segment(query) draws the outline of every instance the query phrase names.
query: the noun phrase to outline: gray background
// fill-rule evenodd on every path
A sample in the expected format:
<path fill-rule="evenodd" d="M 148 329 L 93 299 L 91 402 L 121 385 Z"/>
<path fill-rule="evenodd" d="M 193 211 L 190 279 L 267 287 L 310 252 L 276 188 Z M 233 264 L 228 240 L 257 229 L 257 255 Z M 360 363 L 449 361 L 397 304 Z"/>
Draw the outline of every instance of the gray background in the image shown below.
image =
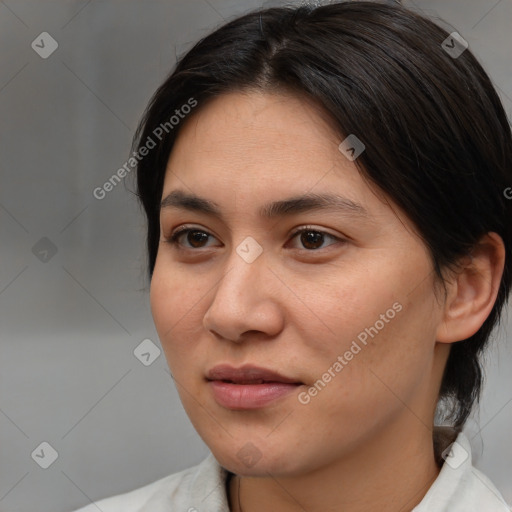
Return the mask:
<path fill-rule="evenodd" d="M 225 20 L 262 5 L 261 1 L 210 0 L 134 1 L 40 1 L 0 0 L 0 237 L 0 350 L 0 511 L 65 512 L 107 496 L 130 490 L 202 461 L 208 451 L 184 414 L 163 354 L 146 367 L 132 353 L 141 341 L 148 338 L 159 344 L 151 316 L 145 278 L 144 219 L 133 195 L 133 174 L 100 201 L 91 195 L 128 159 L 132 134 L 150 96 L 169 72 L 178 54 Z M 488 357 L 488 379 L 479 416 L 475 415 L 466 429 L 474 448 L 475 465 L 486 473 L 512 504 L 512 378 L 511 320 L 509 314 Z M 461 33 L 491 75 L 510 117 L 512 111 L 511 42 L 512 0 L 419 1 L 405 3 L 430 15 L 443 17 Z M 58 42 L 58 48 L 47 60 L 40 57 L 30 45 L 45 30 Z M 47 469 L 42 469 L 30 455 L 45 440 L 58 452 L 58 459 Z"/>

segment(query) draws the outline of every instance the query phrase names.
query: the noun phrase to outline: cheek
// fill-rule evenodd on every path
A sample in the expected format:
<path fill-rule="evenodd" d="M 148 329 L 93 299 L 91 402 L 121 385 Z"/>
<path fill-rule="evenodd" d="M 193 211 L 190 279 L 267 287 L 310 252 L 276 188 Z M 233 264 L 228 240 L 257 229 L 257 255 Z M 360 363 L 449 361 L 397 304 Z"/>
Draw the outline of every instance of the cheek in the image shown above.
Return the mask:
<path fill-rule="evenodd" d="M 396 267 L 388 267 L 388 272 L 382 271 L 383 265 L 378 273 L 367 272 L 364 278 L 358 276 L 343 280 L 343 287 L 338 284 L 324 291 L 320 302 L 314 305 L 318 315 L 313 321 L 311 316 L 300 319 L 303 331 L 309 334 L 303 338 L 307 345 L 303 353 L 303 361 L 310 361 L 311 367 L 310 378 L 329 382 L 320 394 L 337 409 L 351 403 L 357 408 L 357 403 L 372 404 L 377 410 L 386 402 L 398 400 L 389 389 L 395 390 L 402 399 L 406 399 L 430 372 L 433 362 L 435 338 L 436 310 L 428 279 L 411 293 L 411 272 L 404 272 Z M 372 283 L 366 287 L 360 283 Z M 318 387 L 323 389 L 321 382 Z"/>
<path fill-rule="evenodd" d="M 424 302 L 419 301 L 399 303 L 402 310 L 390 312 L 388 304 L 375 315 L 366 316 L 366 323 L 355 335 L 344 337 L 330 354 L 329 364 L 317 367 L 316 377 L 322 379 L 322 375 L 331 367 L 336 375 L 322 392 L 325 410 L 331 410 L 333 422 L 339 414 L 371 423 L 403 409 L 404 405 L 412 402 L 417 393 L 421 394 L 427 389 L 432 373 L 434 354 L 435 332 L 432 327 L 428 297 L 424 297 Z M 339 355 L 342 358 L 341 366 L 333 367 Z M 381 310 L 389 322 L 379 318 Z"/>
<path fill-rule="evenodd" d="M 339 269 L 337 274 L 333 272 L 329 280 L 314 287 L 314 292 L 309 282 L 310 293 L 303 293 L 300 301 L 294 300 L 298 303 L 295 319 L 307 335 L 305 339 L 310 346 L 315 349 L 316 359 L 341 355 L 351 347 L 353 341 L 358 341 L 363 348 L 365 341 L 370 344 L 374 335 L 390 331 L 390 327 L 402 313 L 397 311 L 401 306 L 395 280 L 391 277 L 393 272 L 383 272 L 383 266 L 375 266 L 379 268 L 359 270 L 353 266 L 350 273 Z M 389 281 L 395 281 L 393 286 Z"/>
<path fill-rule="evenodd" d="M 195 345 L 188 341 L 198 336 L 202 327 L 201 299 L 205 299 L 203 290 L 199 287 L 194 285 L 192 280 L 186 277 L 185 273 L 178 271 L 169 272 L 156 264 L 150 288 L 150 302 L 153 319 L 161 343 L 170 365 L 175 366 L 187 353 L 190 358 L 190 352 L 194 350 Z"/>

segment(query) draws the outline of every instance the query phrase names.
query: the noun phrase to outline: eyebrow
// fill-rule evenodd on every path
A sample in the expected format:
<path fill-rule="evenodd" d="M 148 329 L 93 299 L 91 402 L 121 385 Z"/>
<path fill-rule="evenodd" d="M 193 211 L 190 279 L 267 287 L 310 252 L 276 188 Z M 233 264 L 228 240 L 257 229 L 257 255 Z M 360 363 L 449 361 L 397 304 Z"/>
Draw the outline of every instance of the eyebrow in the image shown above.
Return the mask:
<path fill-rule="evenodd" d="M 310 193 L 308 194 L 291 197 L 286 199 L 268 203 L 262 206 L 259 211 L 259 215 L 263 218 L 268 219 L 289 216 L 300 213 L 316 210 L 333 210 L 356 217 L 369 218 L 370 216 L 367 210 L 360 204 L 342 196 L 331 194 L 320 194 Z M 180 190 L 173 190 L 161 201 L 160 208 L 176 208 L 210 215 L 223 221 L 221 210 L 218 204 L 205 198 Z"/>

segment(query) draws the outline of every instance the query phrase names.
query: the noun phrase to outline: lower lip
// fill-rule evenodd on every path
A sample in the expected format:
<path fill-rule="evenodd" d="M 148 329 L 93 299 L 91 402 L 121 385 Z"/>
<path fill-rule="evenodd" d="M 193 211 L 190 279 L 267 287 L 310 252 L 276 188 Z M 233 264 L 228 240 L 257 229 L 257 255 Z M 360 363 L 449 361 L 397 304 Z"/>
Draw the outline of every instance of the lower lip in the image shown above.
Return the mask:
<path fill-rule="evenodd" d="M 255 409 L 260 408 L 296 390 L 300 384 L 292 384 L 276 382 L 274 383 L 252 384 L 237 384 L 220 381 L 209 381 L 214 397 L 218 404 L 224 407 L 232 409 Z"/>

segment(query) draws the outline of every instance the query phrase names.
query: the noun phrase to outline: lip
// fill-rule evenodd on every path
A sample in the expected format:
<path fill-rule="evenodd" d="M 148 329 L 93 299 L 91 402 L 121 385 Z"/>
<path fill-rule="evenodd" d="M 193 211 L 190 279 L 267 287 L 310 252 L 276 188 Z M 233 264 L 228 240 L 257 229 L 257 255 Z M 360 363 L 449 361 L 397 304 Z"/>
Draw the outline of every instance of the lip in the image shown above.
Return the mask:
<path fill-rule="evenodd" d="M 245 365 L 239 368 L 235 368 L 225 364 L 216 366 L 207 372 L 207 380 L 216 402 L 223 407 L 237 410 L 261 408 L 278 399 L 285 396 L 294 391 L 304 383 L 295 379 L 284 376 L 272 370 L 251 365 Z"/>
<path fill-rule="evenodd" d="M 291 384 L 303 384 L 296 379 L 286 377 L 272 370 L 265 368 L 252 365 L 245 365 L 239 368 L 235 368 L 226 364 L 222 364 L 214 367 L 208 371 L 206 376 L 208 380 L 215 381 L 229 381 L 233 383 L 242 384 L 250 383 L 253 381 L 263 380 L 265 382 L 275 382 Z"/>

